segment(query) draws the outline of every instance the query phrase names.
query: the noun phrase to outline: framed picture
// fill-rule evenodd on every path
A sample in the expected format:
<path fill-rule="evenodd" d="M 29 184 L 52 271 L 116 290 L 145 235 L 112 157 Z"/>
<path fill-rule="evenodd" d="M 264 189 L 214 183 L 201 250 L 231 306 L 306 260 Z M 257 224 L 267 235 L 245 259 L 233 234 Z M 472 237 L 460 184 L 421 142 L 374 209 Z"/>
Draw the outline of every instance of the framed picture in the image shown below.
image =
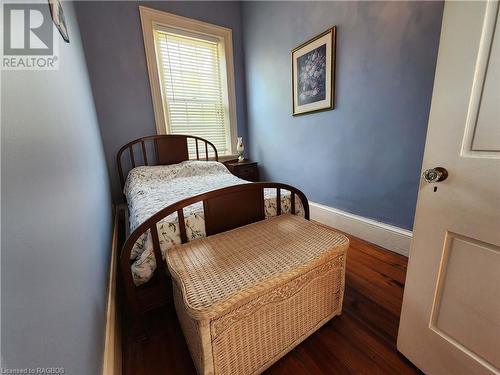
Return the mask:
<path fill-rule="evenodd" d="M 60 0 L 48 0 L 51 16 L 53 21 L 60 33 L 65 42 L 69 44 L 69 37 L 65 19 L 63 9 L 61 5 Z"/>
<path fill-rule="evenodd" d="M 336 25 L 294 49 L 291 53 L 292 65 L 292 113 L 294 116 L 318 111 L 334 109 L 334 85 L 335 61 Z"/>

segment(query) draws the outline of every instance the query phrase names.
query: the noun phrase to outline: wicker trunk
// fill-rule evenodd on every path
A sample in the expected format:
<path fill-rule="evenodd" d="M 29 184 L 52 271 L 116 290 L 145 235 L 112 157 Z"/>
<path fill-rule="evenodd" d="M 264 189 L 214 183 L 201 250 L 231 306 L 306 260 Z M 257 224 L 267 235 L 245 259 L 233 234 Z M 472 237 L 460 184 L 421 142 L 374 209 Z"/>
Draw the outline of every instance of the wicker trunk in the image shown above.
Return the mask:
<path fill-rule="evenodd" d="M 331 318 L 341 313 L 344 289 L 346 250 L 349 242 L 346 237 L 294 216 L 284 215 L 180 246 L 167 257 L 174 280 L 174 299 L 177 313 L 196 368 L 200 374 L 250 374 L 261 373 Z"/>

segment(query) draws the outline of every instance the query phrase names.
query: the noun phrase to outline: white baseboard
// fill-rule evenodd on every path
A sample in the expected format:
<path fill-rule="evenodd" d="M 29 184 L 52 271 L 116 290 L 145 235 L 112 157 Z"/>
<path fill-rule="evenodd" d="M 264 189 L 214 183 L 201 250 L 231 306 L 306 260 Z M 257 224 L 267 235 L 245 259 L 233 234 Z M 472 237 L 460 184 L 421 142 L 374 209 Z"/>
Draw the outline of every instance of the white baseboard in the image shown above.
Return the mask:
<path fill-rule="evenodd" d="M 110 266 L 109 275 L 105 333 L 105 338 L 103 358 L 103 375 L 121 375 L 122 371 L 121 331 L 120 329 L 121 325 L 117 297 L 117 288 L 116 284 L 117 280 L 118 240 L 118 234 L 119 212 L 120 208 L 113 209 L 113 223 L 112 244 Z"/>
<path fill-rule="evenodd" d="M 356 215 L 334 208 L 309 201 L 311 219 L 335 228 L 352 235 L 405 256 L 408 256 L 412 238 L 412 232 L 401 228 Z"/>

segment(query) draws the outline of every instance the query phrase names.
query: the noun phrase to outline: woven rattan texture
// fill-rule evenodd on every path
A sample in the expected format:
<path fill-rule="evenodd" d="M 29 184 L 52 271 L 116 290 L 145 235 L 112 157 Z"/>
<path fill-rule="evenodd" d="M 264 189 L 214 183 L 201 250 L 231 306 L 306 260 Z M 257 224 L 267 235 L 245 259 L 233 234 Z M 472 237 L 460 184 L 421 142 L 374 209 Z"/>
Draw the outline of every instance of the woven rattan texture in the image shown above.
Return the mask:
<path fill-rule="evenodd" d="M 203 357 L 203 353 L 199 327 L 199 322 L 193 319 L 185 313 L 178 313 L 184 311 L 184 303 L 181 292 L 174 282 L 173 287 L 173 294 L 175 307 L 178 314 L 177 314 L 189 351 L 197 369 L 203 368 L 204 359 Z"/>
<path fill-rule="evenodd" d="M 197 321 L 187 313 L 181 293 L 174 282 L 174 294 L 176 310 L 192 357 L 199 374 L 234 374 L 243 375 L 260 373 L 278 360 L 334 316 L 341 313 L 345 282 L 345 263 L 346 257 L 345 252 L 333 258 L 284 284 L 277 287 L 218 318 L 209 321 L 205 320 Z"/>
<path fill-rule="evenodd" d="M 262 371 L 284 355 L 318 328 L 324 320 L 340 313 L 342 304 L 341 300 L 343 293 L 343 268 L 328 268 L 325 273 L 312 272 L 313 278 L 295 294 L 278 302 L 265 304 L 251 314 L 239 320 L 233 322 L 212 342 L 215 370 L 215 374 L 256 374 Z"/>
<path fill-rule="evenodd" d="M 191 316 L 198 319 L 207 319 L 219 316 L 227 311 L 245 303 L 259 295 L 304 273 L 337 254 L 344 254 L 349 244 L 348 239 L 343 235 L 317 225 L 300 217 L 286 214 L 215 235 L 172 248 L 167 254 L 167 260 L 170 271 L 182 291 L 185 307 Z"/>

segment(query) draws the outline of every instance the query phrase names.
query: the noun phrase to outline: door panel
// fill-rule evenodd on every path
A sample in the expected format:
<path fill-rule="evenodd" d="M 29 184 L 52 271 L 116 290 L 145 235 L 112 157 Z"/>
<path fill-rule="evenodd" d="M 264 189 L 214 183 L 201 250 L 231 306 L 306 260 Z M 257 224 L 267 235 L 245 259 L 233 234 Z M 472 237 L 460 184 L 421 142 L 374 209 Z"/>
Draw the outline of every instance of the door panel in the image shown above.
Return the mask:
<path fill-rule="evenodd" d="M 444 245 L 444 252 L 439 273 L 439 278 L 433 310 L 431 317 L 431 329 L 442 336 L 459 349 L 492 367 L 500 368 L 500 358 L 499 354 L 500 342 L 500 298 L 490 298 L 494 296 L 500 297 L 500 247 L 488 244 L 453 233 L 447 233 Z"/>
<path fill-rule="evenodd" d="M 500 31 L 498 13 L 498 2 L 492 1 L 486 8 L 484 12 L 481 37 L 479 41 L 479 47 L 474 74 L 475 78 L 468 110 L 465 137 L 463 145 L 464 151 L 469 152 L 473 155 L 477 152 L 500 152 L 500 110 L 498 92 L 500 85 Z"/>
<path fill-rule="evenodd" d="M 499 63 L 499 46 L 498 1 L 478 2 L 446 2 L 445 6 L 423 165 L 423 169 L 442 167 L 448 170 L 448 178 L 441 182 L 430 184 L 422 181 L 419 189 L 412 246 L 410 253 L 398 338 L 398 349 L 427 374 L 500 374 L 500 122 L 498 108 L 500 104 Z"/>

